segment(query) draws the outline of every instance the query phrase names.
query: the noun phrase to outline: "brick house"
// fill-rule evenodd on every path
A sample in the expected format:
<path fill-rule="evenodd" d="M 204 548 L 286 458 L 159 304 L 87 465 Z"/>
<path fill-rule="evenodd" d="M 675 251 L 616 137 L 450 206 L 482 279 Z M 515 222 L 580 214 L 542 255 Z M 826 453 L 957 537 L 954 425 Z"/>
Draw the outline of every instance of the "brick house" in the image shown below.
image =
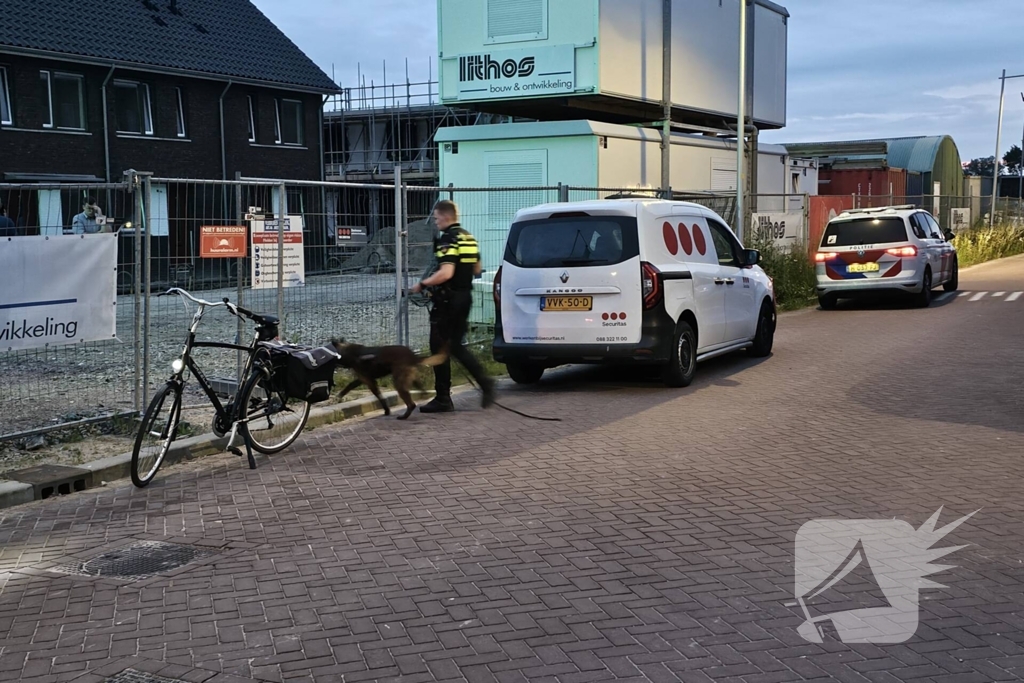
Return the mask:
<path fill-rule="evenodd" d="M 152 172 L 156 177 L 222 179 L 245 176 L 323 180 L 322 116 L 324 96 L 339 90 L 332 80 L 248 0 L 7 0 L 0 15 L 0 183 L 119 182 L 127 169 Z M 80 209 L 80 196 L 65 191 L 41 190 L 3 195 L 10 216 L 30 234 L 59 232 Z M 156 186 L 153 201 L 153 235 L 167 235 L 169 255 L 188 251 L 193 225 L 174 225 L 200 203 L 227 201 L 200 190 Z"/>

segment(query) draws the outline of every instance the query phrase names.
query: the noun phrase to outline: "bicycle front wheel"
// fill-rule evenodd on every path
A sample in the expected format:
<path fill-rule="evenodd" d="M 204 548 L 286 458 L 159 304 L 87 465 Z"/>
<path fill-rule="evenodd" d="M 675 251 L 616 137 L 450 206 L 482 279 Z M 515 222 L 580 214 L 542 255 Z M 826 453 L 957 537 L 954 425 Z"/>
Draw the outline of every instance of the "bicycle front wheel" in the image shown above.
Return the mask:
<path fill-rule="evenodd" d="M 181 416 L 181 389 L 177 384 L 169 382 L 159 390 L 152 400 L 144 416 L 135 441 L 131 463 L 131 479 L 136 487 L 143 488 L 151 481 L 162 464 L 172 443 L 176 438 Z"/>
<path fill-rule="evenodd" d="M 306 401 L 290 398 L 282 392 L 275 390 L 258 367 L 251 375 L 243 388 L 240 405 L 244 414 L 240 416 L 244 421 L 239 427 L 247 432 L 254 450 L 264 454 L 273 454 L 282 451 L 295 441 L 305 426 L 310 413 L 311 405 Z"/>

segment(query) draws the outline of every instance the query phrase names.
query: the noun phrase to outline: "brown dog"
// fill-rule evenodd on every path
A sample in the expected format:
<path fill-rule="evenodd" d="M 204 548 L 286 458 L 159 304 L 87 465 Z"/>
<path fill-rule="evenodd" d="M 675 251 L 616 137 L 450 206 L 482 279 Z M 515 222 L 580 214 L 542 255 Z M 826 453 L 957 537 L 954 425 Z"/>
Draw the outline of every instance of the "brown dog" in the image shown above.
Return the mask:
<path fill-rule="evenodd" d="M 418 375 L 418 367 L 432 367 L 442 364 L 448 357 L 447 349 L 429 357 L 421 357 L 407 347 L 399 345 L 376 347 L 366 347 L 358 344 L 346 343 L 344 339 L 332 341 L 333 346 L 340 355 L 339 365 L 353 371 L 357 378 L 340 393 L 339 399 L 361 384 L 365 384 L 379 401 L 386 415 L 392 414 L 381 394 L 376 381 L 391 374 L 396 390 L 408 409 L 397 419 L 406 420 L 416 408 L 409 391 L 411 385 L 423 391 Z"/>

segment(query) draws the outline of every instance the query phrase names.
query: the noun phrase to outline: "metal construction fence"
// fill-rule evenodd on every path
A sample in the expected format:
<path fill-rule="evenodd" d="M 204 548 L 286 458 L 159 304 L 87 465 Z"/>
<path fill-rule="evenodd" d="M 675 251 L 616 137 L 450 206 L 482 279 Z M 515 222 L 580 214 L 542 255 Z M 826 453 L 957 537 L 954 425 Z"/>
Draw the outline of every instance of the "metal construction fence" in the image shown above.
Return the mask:
<path fill-rule="evenodd" d="M 108 184 L 0 184 L 0 199 L 17 227 L 9 241 L 22 235 L 67 235 L 85 204 L 100 206 L 103 231 L 117 233 L 117 339 L 20 350 L 0 349 L 0 441 L 76 424 L 138 413 L 165 378 L 183 343 L 192 314 L 179 297 L 159 295 L 170 287 L 180 287 L 213 302 L 226 298 L 250 309 L 280 317 L 282 340 L 317 345 L 341 337 L 370 345 L 400 343 L 422 350 L 428 346 L 429 320 L 422 299 L 401 296 L 432 265 L 436 228 L 430 216 L 438 199 L 452 199 L 459 205 L 461 221 L 480 242 L 485 271 L 475 284 L 471 330 L 474 340 L 487 341 L 494 321 L 493 277 L 501 262 L 510 223 L 518 210 L 543 203 L 606 199 L 625 196 L 662 196 L 655 190 L 622 188 L 536 187 L 484 188 L 432 187 L 236 178 L 233 182 L 162 178 L 130 171 L 123 182 Z M 795 243 L 813 239 L 814 199 L 803 195 L 758 195 L 747 206 L 769 224 L 766 234 L 755 224 L 747 240 L 763 239 L 789 217 L 797 228 L 786 236 Z M 198 334 L 202 340 L 248 342 L 253 330 L 221 309 L 213 309 L 206 317 Z M 734 225 L 735 195 L 675 191 L 671 197 L 705 205 Z M 207 351 L 196 359 L 209 376 L 236 382 L 240 364 L 236 355 Z M 216 227 L 233 227 L 246 243 L 244 255 L 212 254 L 208 240 Z M 61 273 L 40 273 L 39 278 L 59 278 Z"/>

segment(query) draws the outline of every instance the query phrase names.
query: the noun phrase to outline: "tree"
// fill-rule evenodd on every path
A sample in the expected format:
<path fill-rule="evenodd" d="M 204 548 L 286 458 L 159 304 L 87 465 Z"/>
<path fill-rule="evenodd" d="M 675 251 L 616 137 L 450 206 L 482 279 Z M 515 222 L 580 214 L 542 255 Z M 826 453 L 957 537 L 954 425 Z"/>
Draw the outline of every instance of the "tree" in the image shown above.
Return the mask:
<path fill-rule="evenodd" d="M 1005 171 L 1013 175 L 1020 175 L 1022 170 L 1022 152 L 1021 147 L 1015 145 L 1004 155 L 1003 160 Z"/>
<path fill-rule="evenodd" d="M 983 158 L 977 158 L 964 165 L 964 171 L 967 176 L 973 176 L 992 177 L 994 170 L 994 166 L 995 156 L 991 156 Z"/>

